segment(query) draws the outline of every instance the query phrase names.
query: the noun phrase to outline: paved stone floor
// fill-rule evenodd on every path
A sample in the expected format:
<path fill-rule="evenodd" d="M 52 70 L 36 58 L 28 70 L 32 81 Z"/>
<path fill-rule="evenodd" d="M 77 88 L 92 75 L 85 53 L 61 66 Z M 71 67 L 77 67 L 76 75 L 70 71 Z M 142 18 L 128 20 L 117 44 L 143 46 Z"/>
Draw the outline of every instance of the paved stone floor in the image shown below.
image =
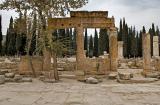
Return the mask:
<path fill-rule="evenodd" d="M 9 83 L 2 85 L 0 85 L 0 105 L 160 105 L 160 82 L 153 83 L 147 84 L 120 84 L 113 81 L 106 80 L 103 82 L 99 84 L 94 85 L 78 82 L 74 80 L 70 80 L 64 79 L 66 80 L 62 80 L 62 82 L 50 84 L 51 83 L 44 83 L 34 79 L 33 83 Z"/>

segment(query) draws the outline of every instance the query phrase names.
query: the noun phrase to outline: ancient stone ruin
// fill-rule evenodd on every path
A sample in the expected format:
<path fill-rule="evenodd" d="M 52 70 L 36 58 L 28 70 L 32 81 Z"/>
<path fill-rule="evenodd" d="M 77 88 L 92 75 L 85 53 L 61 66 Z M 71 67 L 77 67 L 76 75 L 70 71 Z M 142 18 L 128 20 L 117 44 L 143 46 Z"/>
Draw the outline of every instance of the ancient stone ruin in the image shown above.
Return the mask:
<path fill-rule="evenodd" d="M 71 17 L 61 18 L 49 18 L 48 21 L 48 25 L 47 30 L 49 33 L 47 37 L 52 40 L 52 32 L 57 29 L 70 28 L 75 28 L 77 33 L 76 40 L 77 49 L 76 54 L 76 58 L 67 58 L 67 60 L 61 59 L 58 58 L 58 68 L 57 68 L 61 77 L 65 77 L 72 78 L 80 80 L 84 80 L 86 77 L 88 81 L 90 80 L 95 82 L 93 76 L 105 76 L 109 75 L 109 78 L 113 79 L 117 79 L 118 77 L 118 81 L 123 82 L 125 82 L 121 80 L 131 80 L 131 78 L 135 78 L 132 80 L 135 81 L 140 80 L 136 78 L 133 77 L 142 77 L 142 74 L 147 77 L 147 76 L 152 77 L 158 77 L 159 75 L 160 65 L 159 67 L 160 61 L 159 56 L 158 37 L 154 35 L 153 42 L 153 57 L 151 57 L 150 39 L 150 35 L 148 34 L 143 34 L 142 42 L 143 46 L 143 58 L 139 58 L 125 59 L 123 56 L 123 41 L 118 41 L 117 38 L 117 29 L 115 25 L 114 17 L 108 17 L 108 11 L 90 11 L 92 12 L 84 11 L 71 11 L 70 16 Z M 101 28 L 106 29 L 108 30 L 109 38 L 109 54 L 105 54 L 101 57 L 91 59 L 86 57 L 84 47 L 84 37 L 83 32 L 85 28 Z M 50 52 L 46 51 L 43 57 L 37 56 L 32 57 L 32 60 L 33 66 L 37 74 L 39 75 L 50 76 L 50 71 L 54 68 L 50 65 L 52 64 Z M 26 57 L 21 57 L 19 63 L 18 61 L 18 65 L 16 62 L 16 67 L 15 67 L 18 73 L 21 74 L 27 75 L 32 74 L 28 65 L 29 63 Z M 64 71 L 70 72 L 71 74 L 70 76 L 66 75 L 63 75 Z"/>

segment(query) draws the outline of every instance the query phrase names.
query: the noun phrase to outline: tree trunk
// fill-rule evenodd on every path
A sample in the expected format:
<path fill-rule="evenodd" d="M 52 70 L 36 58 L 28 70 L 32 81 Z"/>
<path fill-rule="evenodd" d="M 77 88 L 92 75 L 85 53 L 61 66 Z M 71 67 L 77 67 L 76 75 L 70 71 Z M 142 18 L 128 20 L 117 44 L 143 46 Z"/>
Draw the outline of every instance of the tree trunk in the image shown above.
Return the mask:
<path fill-rule="evenodd" d="M 59 81 L 59 77 L 57 67 L 57 56 L 55 52 L 51 52 L 53 53 L 51 54 L 54 62 L 53 61 L 53 66 L 52 64 L 54 71 L 54 77 L 56 81 Z"/>
<path fill-rule="evenodd" d="M 32 59 L 29 53 L 31 45 L 32 37 L 33 33 L 32 35 L 32 32 L 30 32 L 31 26 L 29 22 L 28 28 L 27 37 L 29 41 L 28 42 L 27 49 L 28 47 L 27 52 L 27 58 L 28 60 L 29 68 L 32 72 L 33 73 L 33 77 L 36 77 L 36 73 L 34 67 L 33 66 Z"/>

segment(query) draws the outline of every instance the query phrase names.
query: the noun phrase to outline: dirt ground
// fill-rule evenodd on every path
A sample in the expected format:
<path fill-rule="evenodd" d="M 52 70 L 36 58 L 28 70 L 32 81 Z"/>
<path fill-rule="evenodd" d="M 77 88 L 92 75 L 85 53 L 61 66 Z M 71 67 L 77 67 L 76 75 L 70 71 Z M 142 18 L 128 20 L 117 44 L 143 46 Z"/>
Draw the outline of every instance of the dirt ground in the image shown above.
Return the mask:
<path fill-rule="evenodd" d="M 75 80 L 63 79 L 58 83 L 44 83 L 36 79 L 34 79 L 32 83 L 9 83 L 2 85 L 0 85 L 0 105 L 160 105 L 160 81 L 154 83 L 142 84 L 120 84 L 114 81 L 108 80 L 104 80 L 102 83 L 98 84 L 87 84 L 79 82 Z"/>

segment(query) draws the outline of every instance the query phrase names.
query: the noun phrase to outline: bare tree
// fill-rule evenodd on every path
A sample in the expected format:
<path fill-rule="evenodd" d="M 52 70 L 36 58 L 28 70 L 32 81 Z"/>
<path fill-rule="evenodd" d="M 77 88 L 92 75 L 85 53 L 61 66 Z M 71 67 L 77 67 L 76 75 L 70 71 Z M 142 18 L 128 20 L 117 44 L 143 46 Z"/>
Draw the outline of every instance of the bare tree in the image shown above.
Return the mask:
<path fill-rule="evenodd" d="M 43 51 L 43 53 L 47 51 L 49 51 L 54 60 L 54 65 L 53 63 L 54 69 L 54 74 L 55 80 L 59 80 L 57 68 L 57 51 L 59 51 L 59 48 L 62 48 L 58 46 L 62 45 L 56 41 L 55 43 L 52 39 L 48 38 L 46 38 L 46 36 L 48 33 L 46 29 L 48 21 L 47 20 L 48 18 L 52 18 L 56 16 L 65 16 L 71 9 L 75 9 L 80 8 L 84 5 L 88 3 L 88 0 L 4 0 L 0 5 L 0 9 L 6 10 L 15 9 L 16 11 L 17 12 L 21 14 L 25 14 L 25 11 L 28 11 L 28 14 L 33 14 L 33 12 L 37 14 L 38 15 L 39 25 L 38 27 L 40 27 L 39 33 L 40 39 L 39 37 L 40 42 L 41 43 L 39 43 Z M 48 41 L 49 43 L 45 43 Z M 34 69 L 32 65 L 32 69 Z M 34 73 L 34 70 L 32 70 L 33 71 Z M 46 39 L 47 41 L 45 41 Z M 30 45 L 29 43 L 28 45 Z"/>

